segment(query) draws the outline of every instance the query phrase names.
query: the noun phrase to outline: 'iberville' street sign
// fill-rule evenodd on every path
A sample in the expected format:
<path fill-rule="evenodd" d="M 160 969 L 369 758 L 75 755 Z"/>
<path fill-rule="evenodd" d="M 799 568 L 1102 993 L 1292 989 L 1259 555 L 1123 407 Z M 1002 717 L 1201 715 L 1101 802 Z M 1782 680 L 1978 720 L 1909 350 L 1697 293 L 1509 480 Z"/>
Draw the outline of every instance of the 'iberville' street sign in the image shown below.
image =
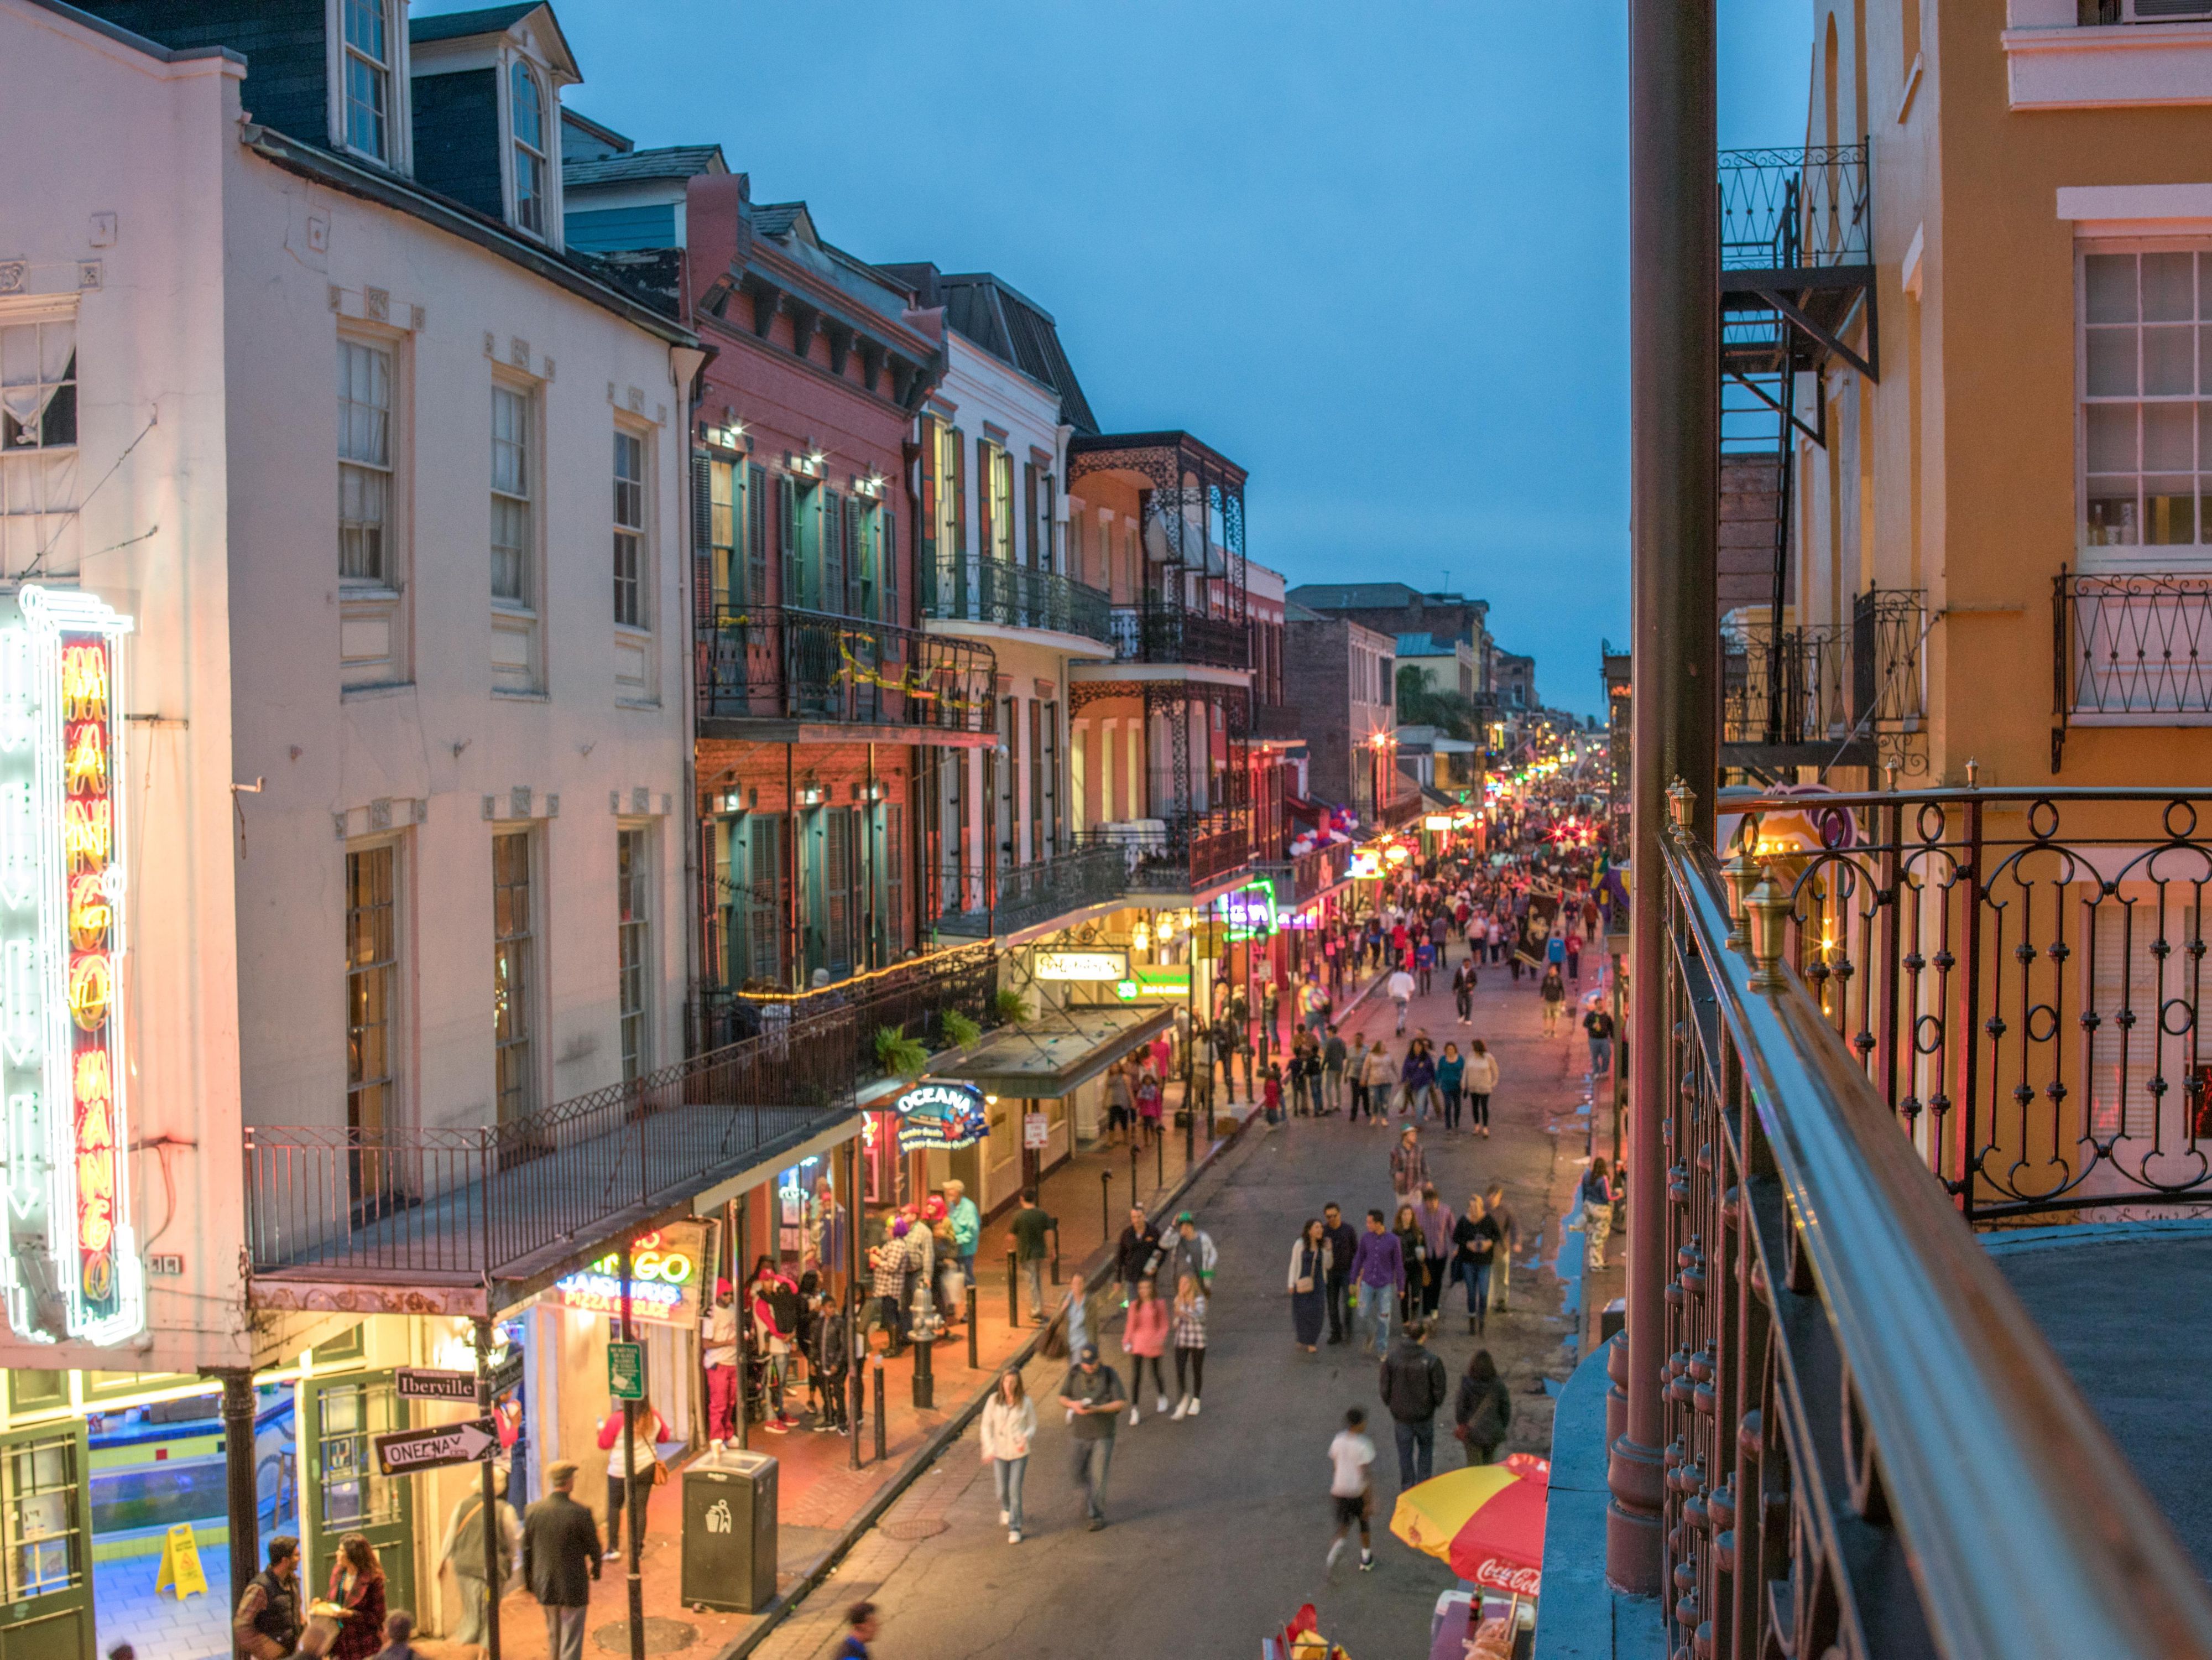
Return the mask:
<path fill-rule="evenodd" d="M 466 1402 L 476 1401 L 477 1380 L 473 1373 L 413 1368 L 398 1368 L 395 1372 L 396 1393 L 400 1398 Z"/>
<path fill-rule="evenodd" d="M 445 1465 L 489 1461 L 498 1450 L 499 1441 L 495 1421 L 487 1418 L 424 1430 L 397 1432 L 375 1437 L 373 1443 L 380 1473 L 388 1477 Z"/>

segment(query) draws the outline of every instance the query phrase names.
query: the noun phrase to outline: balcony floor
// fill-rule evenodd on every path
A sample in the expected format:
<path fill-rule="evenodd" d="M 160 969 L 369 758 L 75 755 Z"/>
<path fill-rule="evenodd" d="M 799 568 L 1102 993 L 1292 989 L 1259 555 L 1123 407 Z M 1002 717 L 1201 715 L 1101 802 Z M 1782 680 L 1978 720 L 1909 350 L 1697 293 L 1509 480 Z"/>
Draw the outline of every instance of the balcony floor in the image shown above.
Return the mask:
<path fill-rule="evenodd" d="M 2187 1220 L 2145 1224 L 2056 1226 L 1984 1237 L 1991 1256 L 2024 1302 L 2208 1579 L 2212 1579 L 2212 1439 L 2203 1432 L 2203 1407 L 2212 1387 L 2212 1221 Z"/>

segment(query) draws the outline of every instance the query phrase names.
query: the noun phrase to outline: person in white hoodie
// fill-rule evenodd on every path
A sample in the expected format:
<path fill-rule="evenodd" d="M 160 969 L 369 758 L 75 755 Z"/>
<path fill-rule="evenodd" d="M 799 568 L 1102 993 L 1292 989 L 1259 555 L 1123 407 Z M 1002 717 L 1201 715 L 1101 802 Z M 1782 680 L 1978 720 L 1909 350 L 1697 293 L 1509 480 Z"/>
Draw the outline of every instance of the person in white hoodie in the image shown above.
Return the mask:
<path fill-rule="evenodd" d="M 1021 1543 L 1024 1525 L 1023 1490 L 1027 1462 L 1036 1429 L 1036 1408 L 1028 1397 L 1019 1370 L 1011 1368 L 1000 1377 L 996 1391 L 984 1407 L 981 1416 L 979 1436 L 981 1459 L 991 1465 L 1000 1500 L 1001 1523 L 1009 1527 L 1009 1543 Z"/>
<path fill-rule="evenodd" d="M 1499 1081 L 1499 1067 L 1496 1056 L 1489 1052 L 1482 1039 L 1472 1040 L 1462 1085 L 1467 1093 L 1468 1125 L 1470 1131 L 1487 1138 L 1491 1134 L 1489 1101 Z"/>

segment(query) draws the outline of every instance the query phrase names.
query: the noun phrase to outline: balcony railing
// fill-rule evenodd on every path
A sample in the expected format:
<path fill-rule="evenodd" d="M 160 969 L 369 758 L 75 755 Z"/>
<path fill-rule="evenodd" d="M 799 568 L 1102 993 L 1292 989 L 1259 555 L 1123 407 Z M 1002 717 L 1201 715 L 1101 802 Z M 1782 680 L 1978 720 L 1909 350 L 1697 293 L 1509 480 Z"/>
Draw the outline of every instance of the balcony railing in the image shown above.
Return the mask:
<path fill-rule="evenodd" d="M 1299 906 L 1341 883 L 1348 874 L 1352 843 L 1343 842 L 1316 848 L 1287 860 L 1272 862 L 1261 867 L 1270 873 L 1288 877 L 1291 903 Z"/>
<path fill-rule="evenodd" d="M 1139 821 L 1134 824 L 1106 828 L 1101 834 L 1121 848 L 1128 861 L 1128 890 L 1146 892 L 1186 892 L 1207 885 L 1240 870 L 1249 860 L 1249 838 L 1243 816 L 1223 809 L 1165 820 Z"/>
<path fill-rule="evenodd" d="M 1060 575 L 994 559 L 941 559 L 924 567 L 923 607 L 927 617 L 1076 634 L 1110 646 L 1115 639 L 1109 622 L 1109 598 L 1105 593 Z"/>
<path fill-rule="evenodd" d="M 1778 987 L 1731 944 L 1730 908 L 1710 851 L 1678 841 L 1666 853 L 1665 1052 L 1649 1064 L 1665 1079 L 1657 1139 L 1667 1163 L 1657 1346 L 1663 1350 L 1663 1652 L 1731 1655 L 2112 1656 L 2130 1660 L 2212 1652 L 2212 1607 L 2195 1567 L 1995 1262 L 1980 1247 L 1820 1006 L 1826 988 L 1783 974 Z M 1910 1023 L 1892 1055 L 1920 1049 Z M 1976 977 L 1951 963 L 1948 981 Z"/>
<path fill-rule="evenodd" d="M 834 1010 L 501 1125 L 448 1128 L 248 1126 L 244 1133 L 247 1254 L 254 1274 L 323 1281 L 482 1286 L 588 1250 L 790 1142 L 795 1144 L 851 1108 L 855 1075 L 853 1012 Z"/>
<path fill-rule="evenodd" d="M 1790 745 L 1854 743 L 1918 727 L 1924 707 L 1921 667 L 1923 612 L 1917 591 L 1871 590 L 1857 597 L 1850 625 L 1784 629 L 1778 645 L 1768 623 L 1753 623 L 1724 634 L 1723 657 L 1723 740 L 1726 744 Z"/>
<path fill-rule="evenodd" d="M 697 700 L 701 718 L 908 726 L 978 733 L 988 727 L 996 659 L 986 646 L 878 622 L 780 606 L 720 607 L 697 631 Z"/>
<path fill-rule="evenodd" d="M 1180 608 L 1147 605 L 1141 606 L 1115 606 L 1111 612 L 1111 632 L 1116 660 L 1165 664 L 1189 664 L 1239 669 L 1249 666 L 1249 632 L 1245 623 L 1233 618 L 1207 617 Z"/>
<path fill-rule="evenodd" d="M 838 1058 L 858 1085 L 873 1084 L 887 1075 L 876 1049 L 878 1031 L 894 1028 L 933 1050 L 950 1046 L 942 1019 L 946 1010 L 957 1012 L 987 1029 L 999 1023 L 992 1004 L 997 984 L 997 952 L 986 944 L 927 953 L 905 963 L 790 996 L 734 993 L 720 988 L 700 988 L 693 1019 L 696 1043 L 726 1043 L 775 1031 L 786 1022 L 793 1029 L 817 1030 L 817 1023 L 834 1018 L 848 1024 L 822 1027 L 825 1041 L 841 1045 Z"/>
<path fill-rule="evenodd" d="M 2100 575 L 2063 572 L 2054 581 L 2054 710 L 2062 728 L 2070 719 L 2151 724 L 2203 721 L 2212 715 L 2212 576 L 2158 574 Z"/>
<path fill-rule="evenodd" d="M 1784 270 L 1871 264 L 1869 173 L 1866 148 L 1862 144 L 1797 149 L 1731 150 L 1719 153 L 1723 270 Z"/>
<path fill-rule="evenodd" d="M 971 938 L 1026 929 L 1120 897 L 1130 885 L 1127 848 L 1100 838 L 1084 836 L 1047 858 L 997 870 L 995 906 L 987 903 L 983 870 L 975 865 L 948 864 L 940 873 L 939 891 L 947 903 L 934 922 L 939 932 Z"/>

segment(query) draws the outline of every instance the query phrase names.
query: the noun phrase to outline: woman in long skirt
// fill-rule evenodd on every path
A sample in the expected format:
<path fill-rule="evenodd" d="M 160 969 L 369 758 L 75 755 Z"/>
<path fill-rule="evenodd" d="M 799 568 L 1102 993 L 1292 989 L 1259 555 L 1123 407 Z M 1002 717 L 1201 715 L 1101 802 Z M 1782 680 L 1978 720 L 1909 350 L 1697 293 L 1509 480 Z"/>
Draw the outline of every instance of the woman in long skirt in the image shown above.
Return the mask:
<path fill-rule="evenodd" d="M 1323 1321 L 1327 1281 L 1331 1266 L 1331 1252 L 1320 1219 L 1310 1219 L 1305 1225 L 1291 1252 L 1288 1282 L 1296 1342 L 1309 1353 L 1316 1352 Z"/>

